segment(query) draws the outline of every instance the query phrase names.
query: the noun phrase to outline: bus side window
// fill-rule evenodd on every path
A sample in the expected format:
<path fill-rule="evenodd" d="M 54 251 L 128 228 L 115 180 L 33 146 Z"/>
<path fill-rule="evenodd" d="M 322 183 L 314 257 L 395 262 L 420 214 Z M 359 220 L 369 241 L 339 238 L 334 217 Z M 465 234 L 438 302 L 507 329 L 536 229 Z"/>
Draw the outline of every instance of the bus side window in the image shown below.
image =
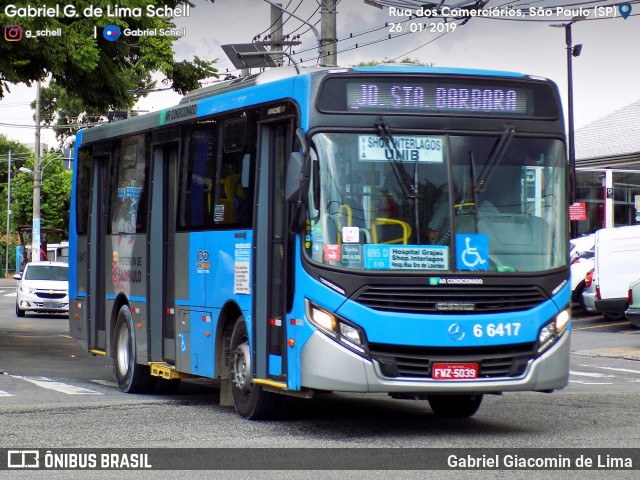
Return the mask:
<path fill-rule="evenodd" d="M 214 205 L 214 198 L 215 194 L 213 181 L 215 169 L 215 160 L 217 156 L 217 130 L 215 122 L 209 122 L 203 125 L 197 125 L 190 133 L 187 143 L 187 149 L 184 157 L 181 162 L 179 182 L 180 182 L 178 204 L 178 227 L 189 229 L 211 227 Z"/>
<path fill-rule="evenodd" d="M 146 229 L 146 200 L 147 192 L 145 186 L 145 181 L 149 168 L 148 150 L 146 146 L 146 138 L 143 134 L 131 137 L 124 138 L 121 143 L 121 148 L 114 155 L 115 161 L 113 165 L 117 167 L 115 183 L 111 184 L 110 227 L 109 233 L 143 233 Z"/>
<path fill-rule="evenodd" d="M 252 204 L 253 172 L 255 159 L 256 129 L 254 124 L 255 118 L 251 112 L 243 112 L 240 116 L 225 121 L 223 139 L 224 148 L 222 150 L 218 185 L 219 191 L 214 209 L 214 224 L 223 227 L 250 227 L 252 220 Z"/>

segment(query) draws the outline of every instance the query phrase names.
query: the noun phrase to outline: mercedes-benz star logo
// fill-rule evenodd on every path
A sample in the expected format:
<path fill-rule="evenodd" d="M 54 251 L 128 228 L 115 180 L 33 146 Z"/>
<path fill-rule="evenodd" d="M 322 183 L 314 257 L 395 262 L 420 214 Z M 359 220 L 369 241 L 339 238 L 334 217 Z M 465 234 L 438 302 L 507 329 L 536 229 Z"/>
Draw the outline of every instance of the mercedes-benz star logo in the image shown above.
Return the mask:
<path fill-rule="evenodd" d="M 465 335 L 465 333 L 462 326 L 458 323 L 454 323 L 449 326 L 448 331 L 450 337 L 454 340 L 459 341 L 463 339 Z"/>

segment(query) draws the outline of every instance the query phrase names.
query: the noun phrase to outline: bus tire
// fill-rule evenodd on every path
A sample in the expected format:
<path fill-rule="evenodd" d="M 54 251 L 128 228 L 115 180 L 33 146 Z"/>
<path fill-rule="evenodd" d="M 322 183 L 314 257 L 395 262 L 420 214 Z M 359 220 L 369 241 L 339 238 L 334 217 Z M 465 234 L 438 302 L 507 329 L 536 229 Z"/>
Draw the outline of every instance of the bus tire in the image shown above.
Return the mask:
<path fill-rule="evenodd" d="M 474 395 L 429 395 L 428 400 L 431 408 L 436 416 L 444 418 L 468 418 L 474 415 L 478 410 L 481 404 L 483 397 L 482 393 Z"/>
<path fill-rule="evenodd" d="M 272 417 L 278 409 L 282 396 L 264 391 L 260 385 L 252 383 L 251 352 L 248 335 L 243 315 L 236 320 L 231 338 L 229 354 L 229 371 L 231 382 L 231 394 L 234 407 L 237 413 L 244 418 L 256 420 Z"/>
<path fill-rule="evenodd" d="M 119 389 L 125 393 L 149 393 L 153 391 L 157 382 L 157 377 L 151 376 L 149 365 L 141 365 L 136 363 L 136 347 L 133 317 L 128 305 L 123 305 L 118 312 L 115 326 L 114 347 L 114 371 L 117 381 Z"/>

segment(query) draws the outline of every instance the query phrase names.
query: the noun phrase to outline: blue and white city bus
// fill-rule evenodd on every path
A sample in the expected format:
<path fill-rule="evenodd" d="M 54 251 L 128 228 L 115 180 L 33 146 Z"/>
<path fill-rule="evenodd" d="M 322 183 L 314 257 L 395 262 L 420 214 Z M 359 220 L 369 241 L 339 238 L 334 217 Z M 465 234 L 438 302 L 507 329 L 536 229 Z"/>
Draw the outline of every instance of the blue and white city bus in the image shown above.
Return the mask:
<path fill-rule="evenodd" d="M 260 418 L 273 414 L 284 395 L 310 398 L 318 391 L 379 392 L 398 398 L 426 399 L 437 416 L 468 417 L 476 412 L 484 395 L 516 391 L 549 392 L 567 385 L 569 369 L 570 292 L 568 260 L 568 173 L 562 112 L 557 88 L 551 81 L 515 73 L 404 66 L 296 69 L 285 67 L 223 83 L 189 94 L 176 107 L 81 131 L 76 141 L 70 240 L 70 331 L 91 353 L 112 356 L 118 385 L 124 393 L 174 389 L 183 376 L 201 376 L 221 382 L 221 403 L 232 404 L 243 418 Z"/>

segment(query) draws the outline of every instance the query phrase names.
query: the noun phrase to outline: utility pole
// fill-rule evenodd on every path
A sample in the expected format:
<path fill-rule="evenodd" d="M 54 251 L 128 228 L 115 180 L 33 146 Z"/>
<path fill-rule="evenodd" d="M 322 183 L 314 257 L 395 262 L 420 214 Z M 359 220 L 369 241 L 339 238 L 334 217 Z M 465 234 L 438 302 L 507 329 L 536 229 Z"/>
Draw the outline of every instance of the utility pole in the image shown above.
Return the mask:
<path fill-rule="evenodd" d="M 10 243 L 9 239 L 10 229 L 11 202 L 11 171 L 12 151 L 13 150 L 9 149 L 8 154 L 8 167 L 7 190 L 7 217 L 6 240 L 6 247 L 5 270 L 5 276 L 8 276 L 9 268 L 9 255 Z"/>
<path fill-rule="evenodd" d="M 33 192 L 33 216 L 32 239 L 32 261 L 40 261 L 40 246 L 41 240 L 40 236 L 41 228 L 40 209 L 41 177 L 41 150 L 40 127 L 40 96 L 41 82 L 38 81 L 36 87 L 35 116 L 36 129 L 34 150 L 35 154 L 35 160 Z"/>
<path fill-rule="evenodd" d="M 336 0 L 321 0 L 321 41 L 323 58 L 320 59 L 320 64 L 327 66 L 337 66 L 337 46 L 336 23 Z"/>
<path fill-rule="evenodd" d="M 272 24 L 270 38 L 271 50 L 273 52 L 278 52 L 283 51 L 283 23 L 282 18 L 283 14 L 281 10 L 282 6 L 281 4 L 277 4 L 277 6 L 271 6 L 271 22 Z M 283 58 L 281 54 L 280 56 L 274 56 L 273 59 L 277 66 L 279 67 L 283 66 Z"/>
<path fill-rule="evenodd" d="M 321 62 L 322 60 L 322 43 L 320 33 L 314 26 L 314 25 L 303 19 L 293 13 L 288 11 L 279 4 L 274 3 L 270 0 L 263 0 L 271 5 L 271 22 L 272 20 L 271 39 L 269 42 L 254 42 L 258 45 L 270 46 L 271 51 L 283 51 L 281 47 L 288 46 L 296 46 L 301 44 L 302 42 L 298 40 L 285 40 L 282 34 L 282 13 L 280 15 L 278 22 L 276 22 L 277 16 L 277 12 L 284 12 L 303 23 L 308 25 L 315 35 L 318 42 L 318 49 Z M 276 61 L 279 67 L 282 65 L 282 56 L 275 56 L 280 58 L 280 62 Z M 275 37 L 276 36 L 278 29 L 280 37 Z M 273 38 L 278 38 L 278 41 Z"/>
<path fill-rule="evenodd" d="M 271 52 L 284 52 L 283 47 L 288 46 L 296 46 L 301 44 L 301 41 L 297 40 L 285 40 L 283 33 L 283 13 L 292 14 L 284 9 L 281 4 L 275 4 L 270 2 L 266 2 L 271 4 L 271 30 L 268 41 L 260 41 L 254 42 L 255 44 L 269 47 Z M 273 55 L 273 60 L 279 68 L 284 65 L 283 55 Z M 244 68 L 241 75 L 245 76 Z M 246 74 L 248 74 L 248 68 L 247 70 Z"/>

